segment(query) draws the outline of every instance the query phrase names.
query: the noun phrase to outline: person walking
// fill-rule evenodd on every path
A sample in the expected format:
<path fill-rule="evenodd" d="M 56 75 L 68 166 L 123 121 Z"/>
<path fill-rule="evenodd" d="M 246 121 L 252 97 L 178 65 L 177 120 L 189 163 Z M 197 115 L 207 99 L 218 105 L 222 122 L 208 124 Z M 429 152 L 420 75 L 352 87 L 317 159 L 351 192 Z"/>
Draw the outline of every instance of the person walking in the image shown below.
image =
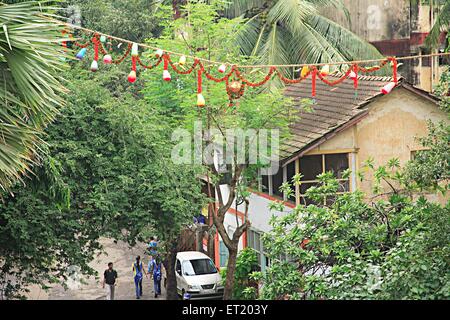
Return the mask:
<path fill-rule="evenodd" d="M 151 262 L 151 267 L 148 273 L 152 273 L 152 275 L 154 283 L 154 290 L 155 298 L 157 298 L 159 294 L 160 295 L 161 295 L 161 291 L 162 265 L 161 260 L 159 256 L 156 256 Z"/>
<path fill-rule="evenodd" d="M 150 239 L 150 242 L 148 246 L 148 250 L 149 254 L 151 257 L 152 260 L 153 258 L 153 257 L 157 255 L 157 243 L 156 239 L 152 236 Z"/>
<path fill-rule="evenodd" d="M 144 274 L 145 274 L 147 278 L 147 274 L 140 259 L 140 256 L 137 256 L 135 261 L 132 266 L 132 268 L 134 275 L 134 280 L 136 292 L 136 299 L 140 299 L 143 293 L 142 286 L 143 273 Z"/>
<path fill-rule="evenodd" d="M 106 300 L 114 300 L 116 281 L 118 277 L 116 270 L 113 269 L 113 264 L 114 263 L 110 262 L 108 264 L 108 268 L 104 272 L 103 285 L 102 283 L 103 290 L 105 287 L 105 283 L 107 286 L 107 291 Z"/>

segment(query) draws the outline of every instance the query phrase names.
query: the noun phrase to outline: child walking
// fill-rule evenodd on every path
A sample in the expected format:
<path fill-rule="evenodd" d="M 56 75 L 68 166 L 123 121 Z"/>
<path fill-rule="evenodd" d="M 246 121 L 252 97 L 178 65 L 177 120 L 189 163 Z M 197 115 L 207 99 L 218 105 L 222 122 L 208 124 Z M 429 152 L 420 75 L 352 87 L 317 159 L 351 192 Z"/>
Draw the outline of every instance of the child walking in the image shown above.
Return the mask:
<path fill-rule="evenodd" d="M 147 277 L 147 274 L 140 259 L 140 256 L 137 256 L 135 261 L 132 266 L 132 268 L 134 275 L 134 280 L 136 292 L 136 299 L 140 299 L 143 293 L 142 287 L 142 283 L 143 275 L 144 273 Z"/>

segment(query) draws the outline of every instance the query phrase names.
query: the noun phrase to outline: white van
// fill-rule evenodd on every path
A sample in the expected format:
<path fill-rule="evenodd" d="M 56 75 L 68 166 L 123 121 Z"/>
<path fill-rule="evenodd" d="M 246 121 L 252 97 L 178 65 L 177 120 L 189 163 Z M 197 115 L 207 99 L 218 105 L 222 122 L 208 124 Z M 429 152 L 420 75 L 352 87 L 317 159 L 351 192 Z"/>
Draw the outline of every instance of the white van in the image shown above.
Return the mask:
<path fill-rule="evenodd" d="M 177 284 L 177 291 L 180 296 L 184 297 L 185 293 L 189 294 L 191 300 L 196 299 L 223 299 L 224 288 L 222 284 L 222 279 L 212 260 L 206 255 L 200 252 L 192 251 L 178 252 L 177 255 L 175 269 Z"/>

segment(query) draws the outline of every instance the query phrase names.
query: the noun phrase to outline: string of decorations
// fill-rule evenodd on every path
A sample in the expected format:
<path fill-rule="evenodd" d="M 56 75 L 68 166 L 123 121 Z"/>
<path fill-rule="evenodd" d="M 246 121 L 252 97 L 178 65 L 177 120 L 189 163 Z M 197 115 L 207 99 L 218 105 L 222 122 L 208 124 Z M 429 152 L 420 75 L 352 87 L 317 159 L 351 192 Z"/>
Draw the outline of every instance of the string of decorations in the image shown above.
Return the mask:
<path fill-rule="evenodd" d="M 392 70 L 392 80 L 381 89 L 382 94 L 389 94 L 398 83 L 398 60 L 404 60 L 408 58 L 414 58 L 450 54 L 445 53 L 396 58 L 391 56 L 383 59 L 344 62 L 325 64 L 272 65 L 268 66 L 244 66 L 227 64 L 168 51 L 146 45 L 133 42 L 80 27 L 69 25 L 71 27 L 77 28 L 94 35 L 84 43 L 71 40 L 63 41 L 63 47 L 67 49 L 67 42 L 72 41 L 75 46 L 80 48 L 75 58 L 83 61 L 89 47 L 92 46 L 94 51 L 94 59 L 91 64 L 91 69 L 94 73 L 98 68 L 99 52 L 103 55 L 103 64 L 120 64 L 131 54 L 131 70 L 128 76 L 128 81 L 133 84 L 137 78 L 137 65 L 145 69 L 153 69 L 163 62 L 163 81 L 171 81 L 171 76 L 169 68 L 179 75 L 188 75 L 197 70 L 197 106 L 202 107 L 207 104 L 202 91 L 202 83 L 203 77 L 218 84 L 224 81 L 231 107 L 237 99 L 243 96 L 247 87 L 261 87 L 271 80 L 276 74 L 280 81 L 286 84 L 300 83 L 311 76 L 311 97 L 316 98 L 317 79 L 330 86 L 335 86 L 348 79 L 352 80 L 356 93 L 358 88 L 358 75 L 364 73 L 371 73 L 379 70 L 389 63 Z M 261 81 L 253 82 L 247 78 L 241 70 L 247 68 L 257 68 L 262 69 L 269 68 L 268 72 Z M 128 44 L 123 54 L 116 59 L 112 59 L 111 48 L 112 40 L 120 41 L 119 46 L 124 42 Z M 156 50 L 152 56 L 153 63 L 145 64 L 139 54 L 139 47 L 151 48 Z M 287 67 L 301 67 L 299 79 L 292 79 L 285 77 L 280 69 Z M 340 76 L 334 76 L 330 80 L 330 65 L 340 65 L 348 66 Z M 224 76 L 218 78 L 208 71 L 212 65 L 219 65 L 216 70 Z M 369 67 L 364 67 L 359 64 L 378 61 L 380 64 Z M 186 69 L 187 57 L 194 59 L 191 66 Z M 172 61 L 172 55 L 180 56 L 178 62 Z M 105 44 L 109 38 L 110 50 L 105 49 Z M 64 35 L 70 32 L 64 31 Z"/>

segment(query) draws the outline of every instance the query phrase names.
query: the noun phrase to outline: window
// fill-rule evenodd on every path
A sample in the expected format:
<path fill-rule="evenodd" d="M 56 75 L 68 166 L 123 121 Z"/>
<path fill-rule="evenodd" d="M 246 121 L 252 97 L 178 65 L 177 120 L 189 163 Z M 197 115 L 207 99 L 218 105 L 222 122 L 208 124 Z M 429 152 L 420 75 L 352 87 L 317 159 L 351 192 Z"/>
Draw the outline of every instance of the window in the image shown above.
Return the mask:
<path fill-rule="evenodd" d="M 226 267 L 229 255 L 228 249 L 227 248 L 223 241 L 219 241 L 219 264 L 221 268 L 224 267 Z"/>
<path fill-rule="evenodd" d="M 190 276 L 199 275 L 214 274 L 218 272 L 213 263 L 211 259 L 195 259 L 193 260 L 188 260 L 183 262 L 183 271 L 184 275 Z"/>
<path fill-rule="evenodd" d="M 293 191 L 291 196 L 285 200 L 295 202 L 296 198 L 295 186 L 292 180 L 297 172 L 296 163 L 298 162 L 300 173 L 302 174 L 301 183 L 299 187 L 299 192 L 300 196 L 299 203 L 307 205 L 315 203 L 306 197 L 306 192 L 310 187 L 319 185 L 319 181 L 317 180 L 317 176 L 326 172 L 332 172 L 335 177 L 339 182 L 338 194 L 344 193 L 350 191 L 350 183 L 349 179 L 344 179 L 343 174 L 345 170 L 349 169 L 349 153 L 336 153 L 334 154 L 324 154 L 303 156 L 296 161 L 293 161 L 280 168 L 276 174 L 271 176 L 261 176 L 261 191 L 283 198 L 283 193 L 279 189 L 284 182 L 289 182 Z M 271 188 L 268 186 L 272 184 Z"/>
<path fill-rule="evenodd" d="M 181 273 L 181 264 L 179 260 L 177 258 L 176 265 L 176 273 L 177 271 L 180 275 Z"/>
<path fill-rule="evenodd" d="M 317 178 L 318 175 L 326 172 L 332 172 L 334 176 L 339 182 L 339 187 L 337 195 L 350 191 L 350 184 L 348 179 L 343 179 L 343 172 L 349 168 L 349 155 L 346 153 L 341 153 L 339 154 L 331 154 L 319 155 L 305 156 L 299 159 L 300 167 L 300 171 L 303 176 L 301 180 L 300 191 L 300 203 L 307 205 L 315 203 L 306 197 L 306 192 L 310 187 L 319 185 Z"/>
<path fill-rule="evenodd" d="M 284 192 L 280 191 L 280 188 L 283 183 L 283 169 L 281 166 L 278 171 L 275 175 L 272 176 L 272 194 L 278 196 L 282 198 L 283 197 L 283 193 Z"/>
<path fill-rule="evenodd" d="M 419 156 L 423 156 L 425 155 L 427 151 L 430 151 L 427 149 L 421 149 L 419 150 L 411 150 L 410 153 L 410 160 L 414 160 Z"/>
<path fill-rule="evenodd" d="M 255 250 L 259 267 L 260 270 L 264 271 L 266 269 L 265 268 L 269 266 L 269 260 L 265 254 L 264 253 L 262 239 L 261 240 L 262 233 L 256 231 L 256 230 L 251 229 L 247 231 L 248 247 L 249 247 Z"/>

